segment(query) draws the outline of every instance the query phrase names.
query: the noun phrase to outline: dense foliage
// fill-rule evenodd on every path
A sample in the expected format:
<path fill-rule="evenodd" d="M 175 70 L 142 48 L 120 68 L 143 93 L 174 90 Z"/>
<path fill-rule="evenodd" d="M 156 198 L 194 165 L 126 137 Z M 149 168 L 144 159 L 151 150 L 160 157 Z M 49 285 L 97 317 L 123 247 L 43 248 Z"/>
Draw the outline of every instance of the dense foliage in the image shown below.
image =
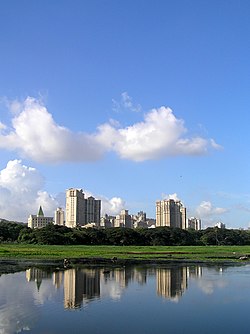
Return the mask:
<path fill-rule="evenodd" d="M 20 233 L 25 226 L 24 224 L 20 224 L 2 219 L 1 221 L 0 219 L 0 242 L 5 241 L 9 242 L 13 242 L 17 240 L 19 236 Z"/>
<path fill-rule="evenodd" d="M 136 229 L 118 228 L 102 229 L 90 228 L 86 229 L 78 227 L 73 229 L 61 226 L 51 224 L 44 228 L 40 229 L 29 229 L 26 225 L 0 220 L 0 242 L 14 242 L 35 244 L 60 245 L 123 245 L 164 246 L 213 245 L 250 245 L 250 232 L 245 230 L 222 229 L 216 228 L 209 228 L 200 231 L 190 230 L 184 230 L 177 228 L 160 227 L 153 229 L 146 229 L 140 228 Z"/>

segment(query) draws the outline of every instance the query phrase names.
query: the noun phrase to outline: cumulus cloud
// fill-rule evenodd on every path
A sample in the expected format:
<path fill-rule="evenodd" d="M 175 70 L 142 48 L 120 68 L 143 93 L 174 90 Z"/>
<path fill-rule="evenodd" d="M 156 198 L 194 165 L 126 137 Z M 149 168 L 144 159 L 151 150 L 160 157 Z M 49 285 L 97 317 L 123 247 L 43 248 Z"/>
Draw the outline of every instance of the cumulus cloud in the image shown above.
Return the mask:
<path fill-rule="evenodd" d="M 216 207 L 214 207 L 210 201 L 202 201 L 198 207 L 196 209 L 196 213 L 197 213 L 199 217 L 204 218 L 213 216 L 217 216 L 225 213 L 228 212 L 228 209 L 224 208 Z"/>
<path fill-rule="evenodd" d="M 103 216 L 106 214 L 111 215 L 115 215 L 119 214 L 121 210 L 125 208 L 125 200 L 119 197 L 113 197 L 110 199 L 102 195 L 96 195 L 87 190 L 83 190 L 84 194 L 85 194 L 85 198 L 92 196 L 97 199 L 101 200 L 101 216 Z"/>
<path fill-rule="evenodd" d="M 64 127 L 59 125 L 54 121 L 52 116 L 42 104 L 41 102 L 33 98 L 29 97 L 20 106 L 16 102 L 14 107 L 16 114 L 12 120 L 12 127 L 7 134 L 0 134 L 0 148 L 19 151 L 21 155 L 29 158 L 35 161 L 42 162 L 48 162 L 79 161 L 92 161 L 100 158 L 104 152 L 101 143 L 96 141 L 95 136 L 82 133 L 74 133 Z"/>
<path fill-rule="evenodd" d="M 29 97 L 22 103 L 14 102 L 10 107 L 13 113 L 12 127 L 8 128 L 5 124 L 0 123 L 0 148 L 10 150 L 18 151 L 20 155 L 41 163 L 57 163 L 71 161 L 77 162 L 92 161 L 102 158 L 105 153 L 109 151 L 113 151 L 121 158 L 136 161 L 141 161 L 164 158 L 168 156 L 187 155 L 202 155 L 207 153 L 211 149 L 218 149 L 221 147 L 212 139 L 206 139 L 198 136 L 189 138 L 183 120 L 176 118 L 173 112 L 170 108 L 162 107 L 158 109 L 154 109 L 144 115 L 144 120 L 127 127 L 123 127 L 118 123 L 113 120 L 98 127 L 96 133 L 89 134 L 81 132 L 76 134 L 63 126 L 57 124 L 44 105 L 39 100 Z M 123 93 L 123 103 L 128 109 L 133 107 L 131 100 L 127 93 Z"/>
<path fill-rule="evenodd" d="M 201 218 L 203 227 L 205 228 L 210 226 L 214 226 L 216 222 L 221 219 L 221 216 L 229 211 L 227 208 L 216 207 L 209 201 L 202 201 L 195 211 L 195 215 L 200 218 Z"/>
<path fill-rule="evenodd" d="M 109 215 L 116 215 L 120 213 L 123 208 L 124 210 L 125 206 L 125 202 L 122 198 L 118 197 L 114 197 L 110 199 L 105 198 L 107 197 L 102 197 L 100 198 L 102 201 L 102 215 L 108 214 Z"/>
<path fill-rule="evenodd" d="M 121 158 L 137 161 L 142 161 L 146 160 L 159 159 L 167 156 L 188 155 L 202 155 L 207 153 L 210 148 L 215 148 L 215 142 L 209 139 L 209 140 L 199 137 L 188 138 L 188 137 L 183 136 L 188 132 L 184 125 L 184 121 L 175 117 L 172 110 L 170 108 L 162 107 L 161 108 L 152 110 L 146 114 L 143 121 L 127 127 L 125 128 L 119 128 L 107 123 L 99 126 L 97 137 L 101 142 L 106 144 L 107 149 L 115 151 Z"/>
<path fill-rule="evenodd" d="M 230 211 L 229 210 L 228 208 L 223 208 L 214 206 L 210 201 L 202 201 L 197 207 L 194 211 L 194 215 L 202 220 L 202 224 L 203 228 L 206 228 L 210 226 L 216 226 L 214 225 L 220 221 L 221 221 L 223 215 Z"/>
<path fill-rule="evenodd" d="M 46 216 L 54 216 L 54 212 L 58 206 L 64 207 L 65 203 L 65 193 L 61 193 L 54 197 L 42 189 L 45 185 L 45 181 L 43 177 L 37 169 L 23 165 L 21 160 L 13 160 L 8 162 L 6 168 L 0 171 L 0 218 L 4 218 L 10 220 L 27 222 L 27 219 L 30 214 L 36 214 L 40 206 L 41 205 Z M 87 190 L 84 190 L 85 196 L 86 197 L 92 196 L 101 200 L 102 206 L 101 214 L 117 215 L 125 206 L 125 201 L 119 197 L 114 197 L 110 199 L 104 196 L 100 196 L 93 194 Z"/>
<path fill-rule="evenodd" d="M 0 218 L 3 218 L 16 221 L 21 221 L 26 222 L 29 215 L 32 214 L 36 214 L 40 205 L 43 207 L 45 215 L 49 216 L 53 216 L 55 210 L 58 205 L 58 202 L 46 192 L 41 190 L 43 188 L 45 181 L 44 179 L 37 169 L 23 165 L 21 160 L 13 160 L 8 162 L 6 168 L 0 171 Z"/>

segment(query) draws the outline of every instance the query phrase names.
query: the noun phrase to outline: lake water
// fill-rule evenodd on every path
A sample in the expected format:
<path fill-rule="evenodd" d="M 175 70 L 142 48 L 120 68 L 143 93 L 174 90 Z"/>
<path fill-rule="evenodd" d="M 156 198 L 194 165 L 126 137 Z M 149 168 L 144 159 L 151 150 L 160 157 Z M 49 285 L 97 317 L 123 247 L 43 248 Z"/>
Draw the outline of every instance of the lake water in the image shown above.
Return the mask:
<path fill-rule="evenodd" d="M 81 333 L 120 334 L 127 333 L 131 334 L 182 333 L 240 333 L 250 333 L 249 315 L 250 305 L 250 265 L 232 267 L 184 265 L 172 266 L 130 266 L 113 268 L 101 267 L 79 267 L 72 269 L 60 270 L 32 267 L 24 271 L 8 274 L 2 274 L 0 278 L 0 334 L 25 333 L 44 333 L 48 334 L 57 333 Z"/>

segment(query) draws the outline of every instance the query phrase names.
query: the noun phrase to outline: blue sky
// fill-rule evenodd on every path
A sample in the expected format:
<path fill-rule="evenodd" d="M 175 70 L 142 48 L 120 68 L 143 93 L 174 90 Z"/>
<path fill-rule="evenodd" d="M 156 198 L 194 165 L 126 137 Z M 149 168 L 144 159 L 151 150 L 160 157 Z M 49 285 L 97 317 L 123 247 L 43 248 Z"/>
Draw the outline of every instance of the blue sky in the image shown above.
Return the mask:
<path fill-rule="evenodd" d="M 205 227 L 221 221 L 231 228 L 247 228 L 250 222 L 249 159 L 249 117 L 250 28 L 249 16 L 250 6 L 249 1 L 183 1 L 76 1 L 53 1 L 9 0 L 0 3 L 0 89 L 0 217 L 24 221 L 42 203 L 45 214 L 51 214 L 57 205 L 64 205 L 64 194 L 66 189 L 72 187 L 83 188 L 85 192 L 103 200 L 103 211 L 114 214 L 124 207 L 134 214 L 141 210 L 146 211 L 149 217 L 155 217 L 155 201 L 170 196 L 180 198 L 188 210 L 188 215 L 200 217 Z"/>

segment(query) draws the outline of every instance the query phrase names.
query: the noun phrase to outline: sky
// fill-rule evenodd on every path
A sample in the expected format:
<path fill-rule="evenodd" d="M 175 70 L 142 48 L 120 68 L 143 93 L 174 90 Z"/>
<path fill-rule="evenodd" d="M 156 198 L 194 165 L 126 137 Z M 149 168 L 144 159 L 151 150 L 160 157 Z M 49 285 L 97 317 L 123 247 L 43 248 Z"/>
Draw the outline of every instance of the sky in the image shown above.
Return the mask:
<path fill-rule="evenodd" d="M 0 218 L 26 222 L 29 214 L 36 214 L 42 204 L 45 216 L 50 216 L 58 206 L 65 207 L 65 191 L 69 188 L 81 188 L 87 196 L 91 195 L 102 200 L 102 214 L 118 214 L 121 209 L 128 209 L 132 215 L 144 210 L 148 217 L 155 218 L 155 201 L 167 198 L 179 198 L 187 209 L 187 216 L 201 218 L 203 228 L 222 222 L 229 228 L 246 228 L 250 226 L 249 150 L 250 134 L 249 130 L 250 116 L 250 2 L 246 0 L 150 0 L 146 1 L 84 0 L 8 0 L 0 3 Z"/>

